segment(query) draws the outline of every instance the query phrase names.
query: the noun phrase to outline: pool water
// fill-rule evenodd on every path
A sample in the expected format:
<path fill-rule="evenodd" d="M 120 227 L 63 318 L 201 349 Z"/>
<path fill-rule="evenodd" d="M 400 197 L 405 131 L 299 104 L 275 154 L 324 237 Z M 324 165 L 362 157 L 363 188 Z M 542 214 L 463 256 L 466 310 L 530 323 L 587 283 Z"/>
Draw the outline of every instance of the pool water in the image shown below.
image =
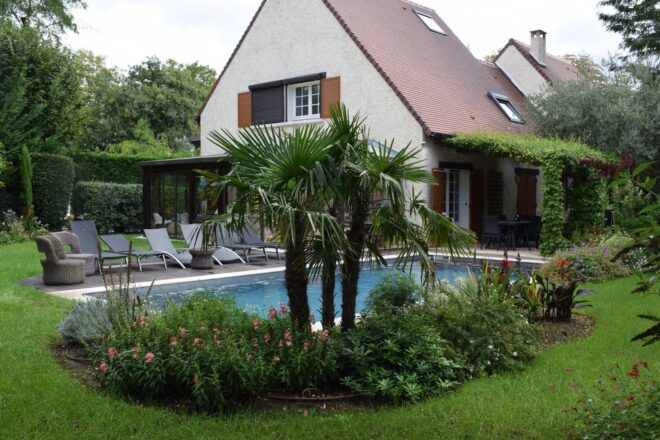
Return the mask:
<path fill-rule="evenodd" d="M 288 302 L 283 273 L 270 274 L 253 276 L 247 276 L 200 282 L 160 286 L 154 286 L 149 295 L 150 308 L 161 309 L 169 303 L 182 303 L 195 294 L 207 294 L 230 297 L 234 299 L 239 307 L 247 311 L 266 316 L 268 309 Z M 377 286 L 385 276 L 396 271 L 391 268 L 375 268 L 362 271 L 360 275 L 356 308 L 358 312 L 363 311 L 368 293 Z M 464 266 L 443 265 L 437 268 L 438 278 L 454 285 L 459 278 L 466 279 L 468 275 L 468 268 Z M 310 309 L 313 315 L 320 316 L 321 302 L 321 285 L 319 280 L 312 280 L 309 285 L 308 290 Z M 336 290 L 336 310 L 337 316 L 341 316 L 341 284 L 338 276 Z M 411 274 L 418 281 L 420 277 L 420 267 L 413 266 Z"/>

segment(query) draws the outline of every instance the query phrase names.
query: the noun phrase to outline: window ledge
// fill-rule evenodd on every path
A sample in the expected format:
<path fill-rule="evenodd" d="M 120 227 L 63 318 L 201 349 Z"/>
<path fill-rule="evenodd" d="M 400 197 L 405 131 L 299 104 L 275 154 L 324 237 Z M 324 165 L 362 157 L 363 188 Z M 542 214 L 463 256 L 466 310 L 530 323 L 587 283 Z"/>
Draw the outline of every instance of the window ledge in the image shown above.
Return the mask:
<path fill-rule="evenodd" d="M 291 128 L 299 126 L 308 125 L 320 125 L 324 123 L 324 119 L 320 118 L 313 118 L 301 120 L 281 122 L 282 123 L 267 124 L 275 128 Z"/>

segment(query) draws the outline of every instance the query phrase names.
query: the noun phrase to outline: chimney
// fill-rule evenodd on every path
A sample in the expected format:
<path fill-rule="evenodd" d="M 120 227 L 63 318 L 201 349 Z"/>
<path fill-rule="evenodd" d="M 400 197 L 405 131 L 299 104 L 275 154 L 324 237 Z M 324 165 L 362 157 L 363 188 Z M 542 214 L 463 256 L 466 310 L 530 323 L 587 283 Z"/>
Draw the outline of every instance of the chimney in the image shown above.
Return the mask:
<path fill-rule="evenodd" d="M 546 37 L 547 33 L 542 30 L 535 30 L 531 32 L 530 53 L 538 63 L 542 66 L 546 67 Z"/>

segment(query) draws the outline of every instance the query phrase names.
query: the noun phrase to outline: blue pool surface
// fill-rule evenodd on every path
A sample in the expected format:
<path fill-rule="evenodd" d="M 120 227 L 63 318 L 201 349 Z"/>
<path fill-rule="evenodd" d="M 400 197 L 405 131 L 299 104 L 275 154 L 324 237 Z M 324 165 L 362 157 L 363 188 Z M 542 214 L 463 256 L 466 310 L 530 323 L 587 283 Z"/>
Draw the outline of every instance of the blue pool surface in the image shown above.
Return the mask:
<path fill-rule="evenodd" d="M 151 308 L 161 309 L 169 303 L 182 303 L 197 294 L 207 294 L 230 297 L 234 299 L 239 307 L 249 312 L 266 316 L 268 309 L 288 302 L 284 280 L 284 274 L 282 272 L 272 274 L 237 277 L 201 282 L 159 286 L 154 286 L 149 295 L 149 304 Z M 386 275 L 396 272 L 391 268 L 375 268 L 362 271 L 359 280 L 359 288 L 357 300 L 357 312 L 363 311 L 368 294 Z M 468 268 L 464 266 L 455 266 L 447 265 L 438 267 L 438 278 L 454 285 L 459 278 L 465 279 L 468 277 Z M 311 312 L 319 318 L 321 306 L 321 286 L 319 280 L 314 280 L 309 283 L 308 292 Z M 338 276 L 336 291 L 336 307 L 337 316 L 341 316 L 341 290 L 340 281 Z M 418 267 L 413 266 L 411 274 L 415 280 L 419 280 L 420 272 Z"/>

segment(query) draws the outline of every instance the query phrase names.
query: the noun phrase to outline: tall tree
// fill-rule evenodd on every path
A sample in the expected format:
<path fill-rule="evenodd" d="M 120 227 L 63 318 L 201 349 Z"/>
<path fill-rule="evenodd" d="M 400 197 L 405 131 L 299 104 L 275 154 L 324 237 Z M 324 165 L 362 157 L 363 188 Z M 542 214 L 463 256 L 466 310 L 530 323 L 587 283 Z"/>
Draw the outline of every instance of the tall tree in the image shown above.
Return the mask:
<path fill-rule="evenodd" d="M 603 21 L 608 29 L 622 34 L 623 38 L 622 45 L 636 55 L 643 57 L 647 56 L 660 55 L 660 8 L 657 0 L 602 0 L 599 5 L 612 8 L 613 12 L 601 12 L 598 17 Z"/>
<path fill-rule="evenodd" d="M 86 3 L 82 0 L 0 0 L 0 16 L 12 21 L 16 25 L 22 27 L 30 27 L 39 28 L 47 33 L 51 35 L 56 35 L 68 30 L 76 31 L 77 30 L 71 10 L 77 8 L 86 8 Z"/>

